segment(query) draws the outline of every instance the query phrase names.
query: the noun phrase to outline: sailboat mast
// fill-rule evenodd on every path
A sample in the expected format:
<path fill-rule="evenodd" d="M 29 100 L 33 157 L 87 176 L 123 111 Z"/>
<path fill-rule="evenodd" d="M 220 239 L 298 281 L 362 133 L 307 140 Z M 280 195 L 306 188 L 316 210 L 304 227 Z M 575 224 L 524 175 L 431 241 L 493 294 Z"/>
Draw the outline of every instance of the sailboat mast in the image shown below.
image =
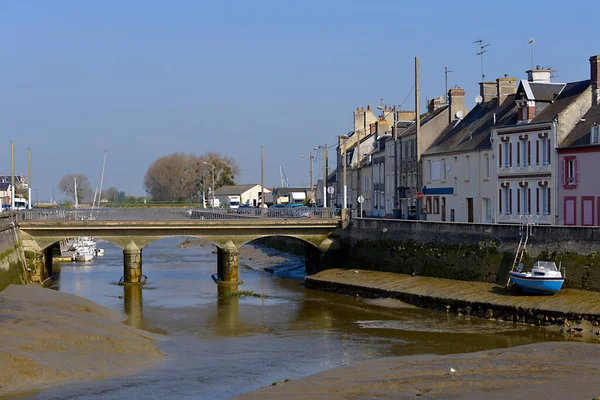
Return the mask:
<path fill-rule="evenodd" d="M 75 206 L 76 210 L 78 208 L 78 204 L 77 187 L 77 180 L 75 175 L 74 178 L 74 188 Z"/>
<path fill-rule="evenodd" d="M 281 164 L 279 165 L 280 169 L 280 175 L 281 187 L 284 187 L 284 183 L 283 178 L 282 168 Z"/>
<path fill-rule="evenodd" d="M 97 208 L 100 208 L 101 199 L 102 193 L 103 181 L 105 168 L 107 151 L 106 149 L 104 153 L 104 158 L 101 176 L 100 188 L 98 202 Z"/>

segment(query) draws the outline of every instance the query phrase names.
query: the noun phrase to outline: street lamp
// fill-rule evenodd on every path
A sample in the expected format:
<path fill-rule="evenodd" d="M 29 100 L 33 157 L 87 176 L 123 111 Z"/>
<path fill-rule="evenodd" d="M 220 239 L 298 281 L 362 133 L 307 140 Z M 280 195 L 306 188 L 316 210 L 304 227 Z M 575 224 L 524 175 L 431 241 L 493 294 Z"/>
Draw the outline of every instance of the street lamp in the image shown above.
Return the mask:
<path fill-rule="evenodd" d="M 215 166 L 205 161 L 203 163 L 211 167 L 212 183 L 212 204 L 211 208 L 214 208 L 215 206 L 215 191 L 214 176 L 214 172 Z"/>

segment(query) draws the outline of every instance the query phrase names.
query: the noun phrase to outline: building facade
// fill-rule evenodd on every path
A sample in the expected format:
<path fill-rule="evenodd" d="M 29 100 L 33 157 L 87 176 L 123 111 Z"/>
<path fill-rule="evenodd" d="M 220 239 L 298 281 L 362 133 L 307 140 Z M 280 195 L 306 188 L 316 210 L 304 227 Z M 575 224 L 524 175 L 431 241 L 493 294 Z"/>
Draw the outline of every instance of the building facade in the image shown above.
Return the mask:
<path fill-rule="evenodd" d="M 567 83 L 550 83 L 550 70 L 544 69 L 528 70 L 528 81 L 521 80 L 516 94 L 517 120 L 515 124 L 499 127 L 493 130 L 492 138 L 498 171 L 497 188 L 497 203 L 496 222 L 501 223 L 521 223 L 527 221 L 542 224 L 556 224 L 559 215 L 558 188 L 560 169 L 556 149 L 591 106 L 591 80 Z"/>
<path fill-rule="evenodd" d="M 496 171 L 490 137 L 494 126 L 510 123 L 516 114 L 514 103 L 516 84 L 516 78 L 501 78 L 494 82 L 480 82 L 480 101 L 468 114 L 448 127 L 431 147 L 423 156 L 424 189 L 423 187 L 425 211 L 428 220 L 436 221 L 494 223 L 494 203 L 496 183 Z"/>

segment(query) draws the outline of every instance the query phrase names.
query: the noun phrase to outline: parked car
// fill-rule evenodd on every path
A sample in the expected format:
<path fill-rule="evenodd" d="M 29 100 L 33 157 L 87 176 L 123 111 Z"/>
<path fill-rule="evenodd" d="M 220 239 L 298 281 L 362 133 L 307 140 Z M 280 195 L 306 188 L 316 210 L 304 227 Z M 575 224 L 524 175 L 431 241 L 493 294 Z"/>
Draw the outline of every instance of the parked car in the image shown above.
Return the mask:
<path fill-rule="evenodd" d="M 273 204 L 267 211 L 267 215 L 273 217 L 284 217 L 288 215 L 290 210 L 286 208 L 285 204 Z"/>
<path fill-rule="evenodd" d="M 288 206 L 288 208 L 293 208 L 302 207 L 306 207 L 301 203 L 289 203 Z"/>
<path fill-rule="evenodd" d="M 310 208 L 305 206 L 301 206 L 303 207 L 294 207 L 292 210 L 292 215 L 297 218 L 307 218 L 313 216 L 312 212 Z"/>

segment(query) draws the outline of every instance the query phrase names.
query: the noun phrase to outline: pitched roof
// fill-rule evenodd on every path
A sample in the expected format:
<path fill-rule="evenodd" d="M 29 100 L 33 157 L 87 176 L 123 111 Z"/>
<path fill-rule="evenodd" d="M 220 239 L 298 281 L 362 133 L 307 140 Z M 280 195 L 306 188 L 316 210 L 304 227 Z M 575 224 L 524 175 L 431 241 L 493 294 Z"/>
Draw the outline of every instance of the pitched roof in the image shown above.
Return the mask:
<path fill-rule="evenodd" d="M 255 187 L 256 186 L 261 186 L 257 184 L 243 184 L 241 185 L 234 185 L 224 186 L 215 190 L 215 195 L 219 196 L 220 195 L 240 195 L 245 192 Z"/>
<path fill-rule="evenodd" d="M 567 83 L 556 99 L 549 105 L 545 108 L 531 121 L 532 123 L 550 121 L 553 119 L 563 111 L 582 93 L 591 85 L 591 80 L 585 80 L 583 81 L 573 82 Z"/>
<path fill-rule="evenodd" d="M 491 143 L 490 139 L 492 128 L 517 123 L 517 107 L 515 103 L 515 95 L 509 95 L 502 104 L 498 106 L 498 98 L 476 105 L 460 122 L 449 125 L 433 144 L 424 154 L 427 155 L 451 152 L 458 152 L 491 148 Z M 496 122 L 494 125 L 494 117 Z"/>
<path fill-rule="evenodd" d="M 560 148 L 567 148 L 587 146 L 599 146 L 599 144 L 591 144 L 590 142 L 591 130 L 594 125 L 600 125 L 600 105 L 597 105 L 590 108 L 587 112 L 562 142 Z"/>
<path fill-rule="evenodd" d="M 565 83 L 552 83 L 530 82 L 525 81 L 524 83 L 530 86 L 533 97 L 531 100 L 550 102 L 554 101 L 562 91 L 565 87 Z"/>
<path fill-rule="evenodd" d="M 450 106 L 446 105 L 431 112 L 426 114 L 421 118 L 420 122 L 421 128 L 425 125 L 430 121 L 447 109 Z M 416 133 L 416 123 L 413 122 L 410 127 L 400 133 L 398 137 L 403 137 L 411 135 Z"/>
<path fill-rule="evenodd" d="M 7 191 L 9 189 L 10 183 L 5 182 L 1 182 L 0 185 L 0 191 Z"/>

